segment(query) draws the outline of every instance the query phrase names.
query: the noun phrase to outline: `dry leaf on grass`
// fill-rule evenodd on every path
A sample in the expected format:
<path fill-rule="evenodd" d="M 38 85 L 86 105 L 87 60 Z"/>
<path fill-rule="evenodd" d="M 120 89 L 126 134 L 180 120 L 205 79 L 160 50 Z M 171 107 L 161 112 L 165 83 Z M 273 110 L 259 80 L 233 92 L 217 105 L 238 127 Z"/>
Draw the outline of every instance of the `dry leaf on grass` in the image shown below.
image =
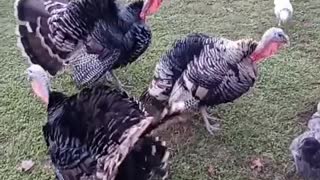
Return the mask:
<path fill-rule="evenodd" d="M 310 26 L 311 28 L 313 24 L 310 22 L 307 22 L 303 23 L 303 26 L 309 28 Z"/>
<path fill-rule="evenodd" d="M 254 160 L 251 162 L 251 164 L 250 168 L 259 171 L 257 172 L 261 172 L 264 166 L 263 163 L 262 163 L 260 158 L 258 158 Z"/>
<path fill-rule="evenodd" d="M 30 171 L 33 167 L 35 163 L 31 160 L 23 160 L 19 166 L 18 165 L 17 170 L 19 170 L 21 172 L 25 172 Z"/>
<path fill-rule="evenodd" d="M 212 177 L 216 175 L 216 171 L 214 166 L 210 165 L 209 164 L 208 171 L 208 175 Z"/>

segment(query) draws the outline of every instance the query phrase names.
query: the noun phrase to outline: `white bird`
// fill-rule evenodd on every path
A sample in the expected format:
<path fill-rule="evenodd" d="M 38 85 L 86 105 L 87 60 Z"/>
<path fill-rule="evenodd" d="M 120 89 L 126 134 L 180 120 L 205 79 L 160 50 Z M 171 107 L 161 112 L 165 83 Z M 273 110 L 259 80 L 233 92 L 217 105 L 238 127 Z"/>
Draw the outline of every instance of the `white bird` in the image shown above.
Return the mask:
<path fill-rule="evenodd" d="M 275 4 L 274 10 L 276 17 L 278 21 L 278 26 L 287 22 L 292 18 L 293 12 L 293 8 L 290 2 L 290 0 L 274 0 L 274 6 Z"/>

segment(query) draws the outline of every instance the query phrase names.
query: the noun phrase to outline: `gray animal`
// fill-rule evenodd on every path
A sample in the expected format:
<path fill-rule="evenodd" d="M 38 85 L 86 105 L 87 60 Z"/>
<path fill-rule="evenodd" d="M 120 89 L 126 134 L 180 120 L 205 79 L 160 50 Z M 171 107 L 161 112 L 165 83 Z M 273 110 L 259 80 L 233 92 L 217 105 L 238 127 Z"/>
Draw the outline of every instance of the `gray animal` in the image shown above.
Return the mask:
<path fill-rule="evenodd" d="M 158 106 L 160 104 L 166 106 L 162 112 L 160 119 L 179 113 L 186 111 L 200 111 L 206 125 L 207 129 L 212 135 L 214 131 L 219 129 L 218 123 L 210 124 L 209 120 L 218 121 L 217 118 L 208 116 L 207 107 L 214 106 L 224 103 L 231 102 L 238 98 L 248 91 L 255 83 L 257 76 L 257 71 L 256 64 L 276 53 L 283 45 L 289 42 L 289 38 L 282 29 L 273 27 L 266 31 L 259 42 L 249 39 L 245 39 L 234 41 L 220 37 L 210 37 L 204 34 L 189 34 L 186 38 L 176 41 L 172 48 L 164 55 L 156 66 L 154 73 L 154 77 L 148 89 L 142 94 L 141 99 L 146 105 L 149 110 L 148 106 Z"/>
<path fill-rule="evenodd" d="M 293 140 L 290 146 L 290 150 L 292 155 L 294 159 L 296 169 L 299 175 L 301 175 L 304 179 L 309 180 L 319 180 L 320 176 L 320 102 L 317 107 L 317 112 L 314 113 L 308 123 L 308 130 Z"/>

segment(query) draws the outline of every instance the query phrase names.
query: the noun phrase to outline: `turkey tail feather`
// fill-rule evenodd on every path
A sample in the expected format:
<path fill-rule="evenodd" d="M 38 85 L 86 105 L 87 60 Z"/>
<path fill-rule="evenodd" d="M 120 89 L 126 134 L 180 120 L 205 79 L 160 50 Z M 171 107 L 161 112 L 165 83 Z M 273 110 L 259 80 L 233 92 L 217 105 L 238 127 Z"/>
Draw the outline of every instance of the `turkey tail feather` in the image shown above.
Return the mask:
<path fill-rule="evenodd" d="M 47 21 L 50 15 L 46 10 L 44 5 L 45 1 L 31 0 L 16 0 L 15 5 L 15 14 L 17 21 L 17 27 L 16 32 L 17 36 L 17 45 L 20 49 L 23 56 L 27 58 L 30 64 L 37 64 L 41 66 L 52 75 L 56 75 L 58 71 L 62 70 L 63 66 L 63 59 L 66 59 L 68 55 L 67 53 L 59 51 L 54 45 L 49 38 L 50 31 L 48 26 Z M 64 0 L 55 0 L 56 4 L 53 8 L 61 8 L 68 2 Z"/>
<path fill-rule="evenodd" d="M 168 162 L 170 154 L 166 146 L 166 142 L 159 140 L 159 137 L 145 137 L 139 141 L 130 155 L 126 159 L 123 163 L 122 167 L 124 171 L 133 170 L 134 176 L 135 177 L 131 179 L 155 179 L 156 176 L 162 179 L 166 179 L 168 175 Z M 124 174 L 131 175 L 130 173 L 126 173 Z"/>
<path fill-rule="evenodd" d="M 147 113 L 153 116 L 157 116 L 161 113 L 165 106 L 164 102 L 158 100 L 154 97 L 149 94 L 148 89 L 149 88 L 146 88 L 141 95 L 139 101 L 141 101 L 144 106 Z"/>
<path fill-rule="evenodd" d="M 149 179 L 153 178 L 154 176 L 158 176 L 162 179 L 166 179 L 168 175 L 168 162 L 170 154 L 167 147 L 166 146 L 166 142 L 162 141 L 160 141 L 158 137 L 154 138 L 148 137 L 146 137 L 143 142 L 141 146 L 141 148 L 139 152 L 137 152 L 137 158 L 138 158 L 145 161 L 143 167 L 147 169 L 155 169 L 149 173 Z M 141 178 L 136 178 L 139 179 Z"/>
<path fill-rule="evenodd" d="M 154 120 L 154 118 L 152 117 L 148 117 L 144 119 L 143 119 L 138 123 L 126 130 L 119 139 L 120 144 L 116 146 L 114 146 L 108 147 L 109 151 L 108 155 L 107 155 L 103 157 L 99 160 L 101 164 L 97 166 L 101 167 L 100 166 L 102 167 L 97 171 L 97 177 L 101 178 L 102 179 L 112 179 L 117 175 L 119 170 L 117 166 L 122 163 L 125 159 L 126 156 L 138 141 L 140 137 L 144 134 L 144 132 L 148 127 Z M 109 146 L 109 144 L 105 145 Z"/>

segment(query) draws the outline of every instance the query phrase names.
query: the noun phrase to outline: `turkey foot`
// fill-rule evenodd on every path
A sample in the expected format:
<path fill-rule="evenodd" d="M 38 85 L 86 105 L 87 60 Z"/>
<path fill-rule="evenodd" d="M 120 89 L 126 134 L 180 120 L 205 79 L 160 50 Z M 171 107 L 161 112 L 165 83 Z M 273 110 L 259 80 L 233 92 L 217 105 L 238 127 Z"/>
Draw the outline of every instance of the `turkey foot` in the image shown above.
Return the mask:
<path fill-rule="evenodd" d="M 160 119 L 162 119 L 166 117 L 167 116 L 168 116 L 172 115 L 176 113 L 180 113 L 184 111 L 186 109 L 185 104 L 183 101 L 178 101 L 180 102 L 174 102 L 171 106 L 164 108 L 164 109 L 161 114 Z"/>
<path fill-rule="evenodd" d="M 214 131 L 215 132 L 220 130 L 220 124 L 217 122 L 221 120 L 213 116 L 209 116 L 208 112 L 207 111 L 206 107 L 202 107 L 200 110 L 200 111 L 205 123 L 207 131 L 212 135 L 214 135 Z M 215 122 L 212 124 L 208 121 Z"/>

